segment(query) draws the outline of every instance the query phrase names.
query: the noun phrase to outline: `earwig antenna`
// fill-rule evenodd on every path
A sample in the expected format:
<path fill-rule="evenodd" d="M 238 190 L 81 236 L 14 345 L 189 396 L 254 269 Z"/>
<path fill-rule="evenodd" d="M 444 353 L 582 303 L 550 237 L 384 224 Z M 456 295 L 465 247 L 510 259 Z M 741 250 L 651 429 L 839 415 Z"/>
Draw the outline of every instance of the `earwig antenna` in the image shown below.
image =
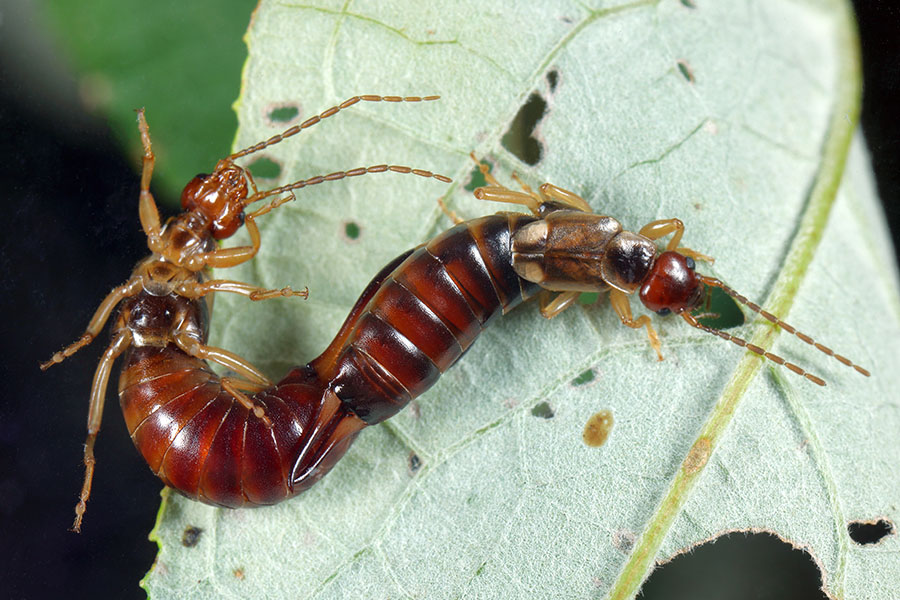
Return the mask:
<path fill-rule="evenodd" d="M 302 123 L 286 130 L 280 134 L 276 135 L 265 141 L 261 142 L 230 155 L 222 162 L 231 162 L 238 158 L 254 153 L 267 147 L 278 143 L 318 123 L 324 119 L 330 117 L 347 108 L 361 101 L 368 102 L 423 102 L 437 100 L 441 96 L 435 95 L 422 97 L 414 96 L 403 97 L 398 96 L 359 95 L 348 99 L 338 105 L 308 119 Z"/>
<path fill-rule="evenodd" d="M 843 356 L 836 353 L 829 348 L 818 342 L 808 335 L 797 330 L 793 327 L 749 300 L 726 285 L 720 280 L 700 275 L 700 280 L 706 285 L 720 288 L 731 297 L 789 333 L 794 335 L 806 343 L 814 347 L 825 354 L 834 358 L 845 365 L 851 367 L 864 376 L 870 376 L 870 372 Z"/>
<path fill-rule="evenodd" d="M 765 350 L 761 347 L 754 344 L 749 343 L 741 338 L 734 336 L 723 331 L 702 324 L 686 311 L 680 314 L 687 323 L 692 326 L 731 342 L 782 366 L 804 377 L 815 384 L 822 386 L 826 385 L 824 380 L 816 376 L 809 373 L 795 364 L 787 361 L 781 357 Z"/>
<path fill-rule="evenodd" d="M 321 175 L 282 186 L 248 196 L 242 203 L 246 206 L 264 198 L 329 181 L 337 181 L 349 177 L 354 177 L 372 173 L 378 173 L 391 172 L 403 174 L 410 174 L 426 178 L 433 178 L 444 183 L 451 183 L 452 179 L 440 174 L 425 170 L 397 165 L 375 165 L 375 166 L 355 168 L 348 171 L 340 171 L 325 175 Z M 291 197 L 287 197 L 279 201 L 275 201 L 269 210 L 291 199 Z"/>

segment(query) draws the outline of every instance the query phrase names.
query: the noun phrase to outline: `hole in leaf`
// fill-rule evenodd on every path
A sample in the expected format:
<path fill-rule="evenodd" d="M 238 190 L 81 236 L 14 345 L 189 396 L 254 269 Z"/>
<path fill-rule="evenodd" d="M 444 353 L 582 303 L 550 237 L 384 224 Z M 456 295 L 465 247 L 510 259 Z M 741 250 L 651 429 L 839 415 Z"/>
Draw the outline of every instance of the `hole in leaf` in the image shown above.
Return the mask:
<path fill-rule="evenodd" d="M 421 460 L 415 452 L 410 452 L 408 459 L 408 471 L 410 475 L 414 475 L 418 471 L 421 466 Z"/>
<path fill-rule="evenodd" d="M 603 410 L 589 417 L 583 432 L 583 440 L 586 445 L 592 447 L 601 447 L 607 440 L 614 423 L 612 412 L 608 410 Z"/>
<path fill-rule="evenodd" d="M 183 532 L 181 541 L 182 545 L 189 548 L 197 545 L 204 529 L 192 526 L 187 526 Z"/>
<path fill-rule="evenodd" d="M 742 600 L 762 598 L 800 600 L 828 600 L 821 588 L 821 573 L 808 552 L 795 548 L 772 534 L 760 533 L 755 534 L 731 533 L 695 547 L 657 568 L 645 582 L 638 597 L 642 600 L 656 600 L 678 598 L 723 598 Z"/>
<path fill-rule="evenodd" d="M 596 372 L 592 369 L 588 369 L 577 376 L 570 382 L 574 386 L 582 386 L 594 381 L 596 376 Z"/>
<path fill-rule="evenodd" d="M 559 74 L 557 70 L 552 70 L 547 73 L 546 77 L 551 94 L 554 92 L 558 84 Z"/>
<path fill-rule="evenodd" d="M 479 187 L 487 186 L 487 181 L 478 166 L 475 166 L 472 171 L 469 182 L 464 188 L 466 191 L 472 192 Z M 493 172 L 493 164 L 486 160 L 482 159 L 479 163 L 488 166 L 488 172 Z"/>
<path fill-rule="evenodd" d="M 744 315 L 738 303 L 730 296 L 719 288 L 707 288 L 711 290 L 708 307 L 705 303 L 701 308 L 693 312 L 694 316 L 707 315 L 702 318 L 698 318 L 699 322 L 707 326 L 719 329 L 727 329 L 742 325 L 745 321 Z"/>
<path fill-rule="evenodd" d="M 584 305 L 588 305 L 593 304 L 597 302 L 599 298 L 599 293 L 595 292 L 586 292 L 580 294 L 578 298 L 578 304 Z"/>
<path fill-rule="evenodd" d="M 276 179 L 281 173 L 281 166 L 276 162 L 266 157 L 259 157 L 249 165 L 249 169 L 255 178 L 270 179 Z"/>
<path fill-rule="evenodd" d="M 355 240 L 358 239 L 361 233 L 361 227 L 356 223 L 352 221 L 348 221 L 344 223 L 344 233 L 347 238 L 351 240 Z"/>
<path fill-rule="evenodd" d="M 883 538 L 894 533 L 894 528 L 892 523 L 885 519 L 880 519 L 876 521 L 853 521 L 848 524 L 848 532 L 852 540 L 856 543 L 862 545 L 866 545 L 878 543 Z"/>
<path fill-rule="evenodd" d="M 268 113 L 267 117 L 270 122 L 274 124 L 279 123 L 286 123 L 296 119 L 299 114 L 299 107 L 292 105 L 286 105 L 274 108 Z"/>
<path fill-rule="evenodd" d="M 501 145 L 525 163 L 531 165 L 535 165 L 540 161 L 542 153 L 541 143 L 534 136 L 535 128 L 544 115 L 548 106 L 546 101 L 536 92 L 531 94 L 528 100 L 520 109 L 509 128 L 501 140 Z"/>
<path fill-rule="evenodd" d="M 531 414 L 536 417 L 547 419 L 552 419 L 555 415 L 553 410 L 547 402 L 541 402 L 534 406 L 531 410 Z"/>
<path fill-rule="evenodd" d="M 685 60 L 677 60 L 677 66 L 679 71 L 684 78 L 690 83 L 694 83 L 695 81 L 694 75 L 691 68 Z"/>
<path fill-rule="evenodd" d="M 695 2 L 692 0 L 681 0 L 682 5 L 688 8 L 694 9 L 696 6 Z"/>

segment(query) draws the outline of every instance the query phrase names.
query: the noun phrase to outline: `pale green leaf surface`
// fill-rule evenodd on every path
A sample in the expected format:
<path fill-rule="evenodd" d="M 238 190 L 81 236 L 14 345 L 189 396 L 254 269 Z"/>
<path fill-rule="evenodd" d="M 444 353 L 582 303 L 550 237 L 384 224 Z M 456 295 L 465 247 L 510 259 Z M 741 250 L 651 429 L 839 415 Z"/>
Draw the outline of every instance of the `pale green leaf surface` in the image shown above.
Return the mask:
<path fill-rule="evenodd" d="M 441 171 L 459 182 L 450 191 L 433 181 L 398 175 L 377 175 L 314 187 L 263 220 L 263 251 L 247 267 L 228 270 L 228 276 L 270 287 L 309 285 L 309 301 L 275 300 L 260 304 L 219 294 L 212 342 L 239 353 L 274 376 L 321 353 L 370 277 L 389 259 L 450 225 L 434 203 L 439 195 L 466 218 L 502 209 L 476 201 L 462 189 L 473 167 L 467 152 L 498 159 L 501 181 L 515 168 L 532 185 L 548 180 L 582 194 L 598 212 L 615 216 L 632 230 L 653 219 L 676 216 L 687 223 L 685 243 L 718 259 L 700 268 L 788 315 L 792 323 L 871 369 L 868 379 L 755 320 L 738 330 L 829 380 L 826 389 L 747 357 L 740 349 L 675 321 L 655 318 L 667 360 L 657 363 L 643 333 L 623 328 L 607 305 L 577 307 L 548 322 L 528 305 L 495 322 L 462 360 L 410 409 L 364 433 L 334 471 L 302 497 L 262 510 L 222 511 L 167 494 L 156 532 L 162 552 L 144 584 L 154 597 L 386 598 L 629 597 L 656 562 L 729 530 L 768 530 L 813 553 L 833 597 L 888 598 L 900 585 L 900 545 L 896 533 L 875 546 L 856 546 L 847 535 L 848 520 L 882 518 L 898 523 L 899 402 L 900 309 L 896 269 L 859 139 L 849 148 L 859 102 L 856 49 L 846 6 L 838 2 L 714 2 L 691 9 L 672 0 L 603 6 L 595 13 L 576 3 L 497 3 L 398 9 L 390 3 L 262 3 L 251 26 L 237 147 L 277 133 L 264 117 L 272 106 L 295 101 L 304 119 L 356 93 L 442 95 L 442 101 L 423 105 L 358 105 L 265 152 L 283 168 L 278 184 L 340 169 L 389 162 Z M 550 108 L 537 129 L 545 153 L 536 168 L 521 164 L 498 143 L 532 90 L 544 95 Z M 611 410 L 616 422 L 606 446 L 589 449 L 580 438 L 586 420 L 601 409 Z M 703 470 L 681 468 L 700 435 L 714 450 Z M 205 530 L 197 547 L 185 548 L 179 540 L 189 524 Z M 545 401 L 555 413 L 549 420 L 532 415 L 530 409 Z M 357 240 L 342 235 L 347 220 L 361 226 Z M 596 376 L 585 386 L 571 382 L 589 368 Z M 676 65 L 687 63 L 696 80 L 689 84 Z M 556 69 L 559 83 L 551 93 L 545 74 Z M 412 451 L 422 463 L 413 475 L 407 465 Z"/>

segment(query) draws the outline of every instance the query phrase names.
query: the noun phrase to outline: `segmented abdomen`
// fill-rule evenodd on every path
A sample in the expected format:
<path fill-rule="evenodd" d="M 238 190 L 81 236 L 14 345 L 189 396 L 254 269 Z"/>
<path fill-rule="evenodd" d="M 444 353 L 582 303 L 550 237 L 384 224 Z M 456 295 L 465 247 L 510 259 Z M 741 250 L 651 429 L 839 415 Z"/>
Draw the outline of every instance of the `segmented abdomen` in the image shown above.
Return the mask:
<path fill-rule="evenodd" d="M 539 291 L 538 285 L 521 279 L 512 268 L 511 237 L 518 228 L 536 219 L 517 213 L 500 213 L 460 224 L 414 250 L 396 267 L 382 271 L 365 292 L 329 349 L 311 365 L 340 399 L 368 424 L 378 423 L 394 415 L 410 401 L 428 389 L 468 348 L 493 318 L 513 308 Z"/>
<path fill-rule="evenodd" d="M 254 395 L 253 400 L 262 406 L 273 426 L 269 427 L 222 389 L 220 381 L 204 361 L 189 356 L 172 344 L 164 348 L 138 347 L 131 349 L 126 357 L 120 381 L 120 402 L 131 437 L 150 467 L 165 483 L 189 497 L 214 505 L 233 507 L 274 504 L 307 488 L 324 475 L 344 453 L 364 424 L 336 399 L 308 369 L 296 369 L 276 386 Z"/>

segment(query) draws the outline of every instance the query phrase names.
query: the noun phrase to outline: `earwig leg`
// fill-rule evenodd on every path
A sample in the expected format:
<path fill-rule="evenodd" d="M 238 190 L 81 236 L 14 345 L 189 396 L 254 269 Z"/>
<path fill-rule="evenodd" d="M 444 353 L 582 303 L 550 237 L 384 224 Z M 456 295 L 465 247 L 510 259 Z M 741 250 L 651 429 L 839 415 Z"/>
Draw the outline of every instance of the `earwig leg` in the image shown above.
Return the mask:
<path fill-rule="evenodd" d="M 245 219 L 245 223 L 247 231 L 251 239 L 251 246 L 243 246 L 217 250 L 213 252 L 198 255 L 197 260 L 201 261 L 207 266 L 211 268 L 228 268 L 239 265 L 250 260 L 258 253 L 261 243 L 259 230 L 255 222 L 253 214 L 248 214 Z"/>
<path fill-rule="evenodd" d="M 231 280 L 208 280 L 202 283 L 188 282 L 178 287 L 176 291 L 180 296 L 193 299 L 201 297 L 213 292 L 228 292 L 240 294 L 248 297 L 254 301 L 283 297 L 308 297 L 308 288 L 301 291 L 295 291 L 288 287 L 280 289 L 265 289 L 245 283 Z"/>
<path fill-rule="evenodd" d="M 455 211 L 449 210 L 442 198 L 438 198 L 437 201 L 439 206 L 441 210 L 446 216 L 452 220 L 455 225 L 457 225 L 465 221 L 457 215 Z"/>
<path fill-rule="evenodd" d="M 88 433 L 84 451 L 85 475 L 81 492 L 75 510 L 75 517 L 71 531 L 80 532 L 83 516 L 86 510 L 86 503 L 90 496 L 92 480 L 96 462 L 93 451 L 94 444 L 101 425 L 103 409 L 109 377 L 112 365 L 118 356 L 131 344 L 132 338 L 130 331 L 124 329 L 119 332 L 105 351 L 96 369 L 92 385 L 87 429 Z"/>
<path fill-rule="evenodd" d="M 541 203 L 529 194 L 513 191 L 503 187 L 490 186 L 477 188 L 474 192 L 474 196 L 481 200 L 524 205 L 530 209 L 535 216 L 538 216 Z"/>
<path fill-rule="evenodd" d="M 633 328 L 638 329 L 645 326 L 651 345 L 658 355 L 658 360 L 662 361 L 661 344 L 658 336 L 652 326 L 650 318 L 646 315 L 643 315 L 637 319 L 633 319 L 628 295 L 621 291 L 614 289 L 610 291 L 610 303 L 624 325 Z"/>
<path fill-rule="evenodd" d="M 542 196 L 547 199 L 562 203 L 575 209 L 588 213 L 593 213 L 593 211 L 588 203 L 580 196 L 572 192 L 548 183 L 544 183 L 539 188 Z"/>
<path fill-rule="evenodd" d="M 93 341 L 103 328 L 113 309 L 125 298 L 135 295 L 141 288 L 141 279 L 133 278 L 124 284 L 113 289 L 100 304 L 88 325 L 83 335 L 77 340 L 60 351 L 56 352 L 50 359 L 40 365 L 41 370 L 46 370 L 51 366 L 61 362 Z"/>
<path fill-rule="evenodd" d="M 241 389 L 255 393 L 267 387 L 247 381 L 229 377 L 223 377 L 220 381 L 223 389 L 231 395 L 242 405 L 254 414 L 258 418 L 262 420 L 267 427 L 271 428 L 272 424 L 270 419 L 266 416 L 263 407 L 253 402 L 251 398 L 244 394 Z"/>
<path fill-rule="evenodd" d="M 142 228 L 148 239 L 148 246 L 154 252 L 162 251 L 161 228 L 158 210 L 154 199 L 149 190 L 150 183 L 155 163 L 155 157 L 152 148 L 148 125 L 144 115 L 144 109 L 139 109 L 138 114 L 138 123 L 143 149 L 142 169 L 139 208 L 139 215 Z"/>
<path fill-rule="evenodd" d="M 657 220 L 647 224 L 640 229 L 639 234 L 644 236 L 652 240 L 656 240 L 670 234 L 674 233 L 673 237 L 668 243 L 666 247 L 666 251 L 673 251 L 677 248 L 682 236 L 684 232 L 684 225 L 678 218 L 672 219 Z"/>
<path fill-rule="evenodd" d="M 469 156 L 476 164 L 489 186 L 505 188 L 490 172 L 490 168 L 475 156 L 474 152 L 471 152 Z"/>
<path fill-rule="evenodd" d="M 179 348 L 191 356 L 198 358 L 215 362 L 239 374 L 249 381 L 267 387 L 272 385 L 269 379 L 260 371 L 246 360 L 235 354 L 220 348 L 204 345 L 183 331 L 177 331 L 174 336 L 175 341 Z"/>
<path fill-rule="evenodd" d="M 703 254 L 699 252 L 683 246 L 676 248 L 677 252 L 685 256 L 691 257 L 691 258 L 711 264 L 715 262 L 715 258 Z"/>
<path fill-rule="evenodd" d="M 574 291 L 560 292 L 553 300 L 549 300 L 549 294 L 541 294 L 540 299 L 540 311 L 543 317 L 549 319 L 553 318 L 570 307 L 578 299 L 580 292 Z"/>

